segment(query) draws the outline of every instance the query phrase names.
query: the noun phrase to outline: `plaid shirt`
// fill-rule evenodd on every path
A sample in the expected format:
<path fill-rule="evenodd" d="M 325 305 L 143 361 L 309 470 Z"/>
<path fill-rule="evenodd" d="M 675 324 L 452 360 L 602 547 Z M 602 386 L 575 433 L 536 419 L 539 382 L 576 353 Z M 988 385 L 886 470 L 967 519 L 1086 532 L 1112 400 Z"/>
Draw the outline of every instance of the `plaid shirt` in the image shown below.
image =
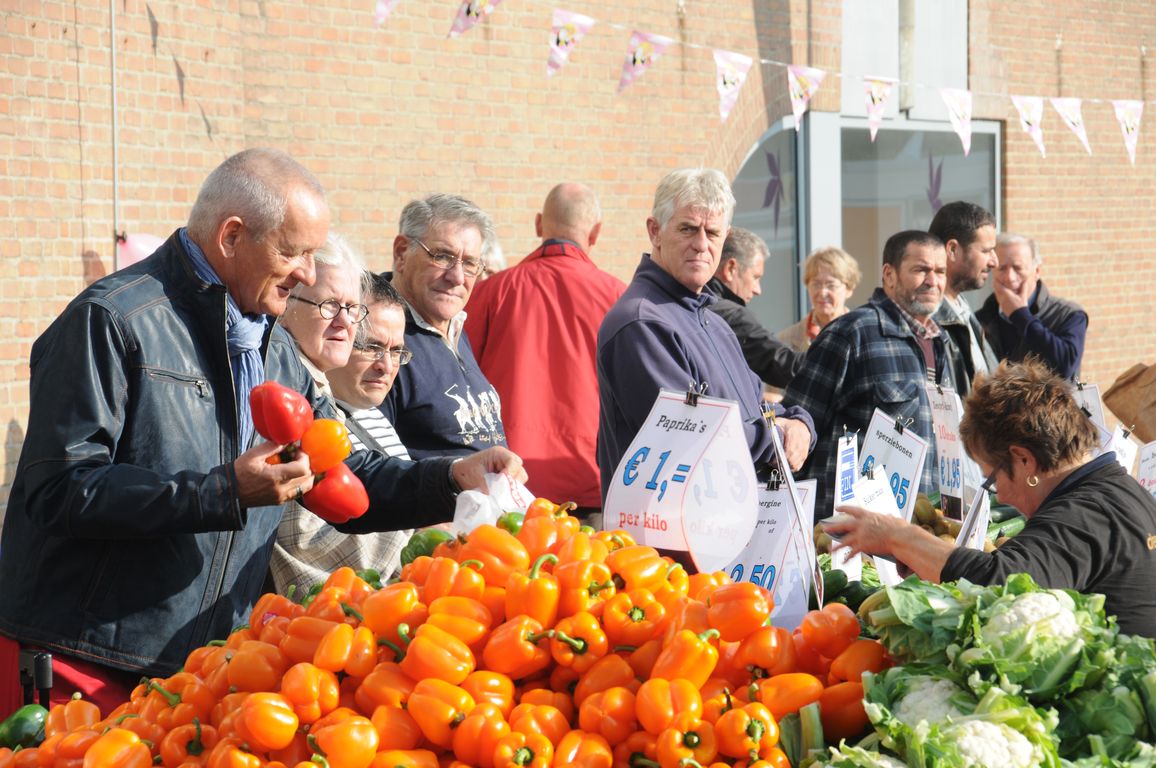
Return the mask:
<path fill-rule="evenodd" d="M 837 441 L 845 429 L 860 433 L 860 445 L 876 406 L 892 417 L 912 418 L 910 428 L 930 442 L 919 490 L 930 494 L 937 489 L 936 456 L 931 408 L 926 393 L 926 369 L 920 346 L 900 309 L 881 289 L 876 289 L 868 303 L 832 321 L 812 343 L 801 370 L 787 388 L 782 404 L 802 406 L 814 419 L 818 442 L 800 476 L 817 479 L 816 521 L 832 514 Z M 933 341 L 940 385 L 952 384 L 945 351 L 946 337 L 941 331 Z"/>

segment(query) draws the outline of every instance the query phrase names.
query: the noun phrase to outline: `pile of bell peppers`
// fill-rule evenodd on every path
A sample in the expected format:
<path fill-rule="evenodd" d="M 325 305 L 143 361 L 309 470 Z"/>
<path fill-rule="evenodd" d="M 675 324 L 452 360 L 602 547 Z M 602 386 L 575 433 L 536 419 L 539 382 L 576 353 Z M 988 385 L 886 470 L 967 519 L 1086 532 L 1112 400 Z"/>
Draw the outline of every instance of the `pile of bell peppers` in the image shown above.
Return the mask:
<path fill-rule="evenodd" d="M 50 711 L 42 744 L 15 752 L 0 750 L 0 766 L 227 768 L 491 768 L 570 766 L 593 768 L 787 768 L 791 763 L 780 739 L 780 724 L 801 709 L 818 709 L 827 740 L 851 739 L 867 729 L 860 676 L 889 664 L 879 642 L 860 637 L 857 618 L 838 603 L 810 613 L 794 633 L 771 624 L 772 596 L 758 584 L 734 583 L 722 573 L 693 574 L 620 530 L 595 532 L 581 526 L 565 507 L 537 499 L 514 531 L 484 524 L 465 536 L 420 539 L 429 554 L 416 554 L 394 582 L 376 589 L 348 568 L 337 569 L 305 605 L 284 595 L 264 594 L 253 608 L 248 623 L 223 640 L 191 651 L 181 671 L 166 678 L 143 679 L 126 702 L 104 715 L 80 699 Z"/>
<path fill-rule="evenodd" d="M 303 496 L 301 502 L 304 507 L 328 522 L 338 524 L 359 517 L 368 510 L 369 500 L 363 484 L 343 462 L 351 453 L 351 444 L 346 427 L 334 419 L 315 419 L 309 402 L 299 393 L 274 381 L 267 381 L 250 390 L 250 403 L 253 421 L 258 434 L 275 443 L 287 446 L 270 461 L 281 462 L 292 460 L 300 452 L 308 456 L 315 478 L 313 488 Z"/>

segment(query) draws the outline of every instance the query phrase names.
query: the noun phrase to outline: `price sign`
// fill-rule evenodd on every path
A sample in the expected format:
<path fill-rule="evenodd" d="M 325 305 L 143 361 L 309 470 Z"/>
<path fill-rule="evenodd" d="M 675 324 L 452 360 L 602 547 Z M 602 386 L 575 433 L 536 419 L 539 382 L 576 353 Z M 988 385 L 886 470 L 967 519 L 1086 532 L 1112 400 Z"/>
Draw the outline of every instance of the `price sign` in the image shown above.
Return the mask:
<path fill-rule="evenodd" d="M 1130 436 L 1122 426 L 1117 425 L 1111 434 L 1106 450 L 1114 451 L 1117 460 L 1127 473 L 1132 474 L 1139 449 L 1139 445 Z"/>
<path fill-rule="evenodd" d="M 956 546 L 970 548 L 982 551 L 984 547 L 987 529 L 990 523 L 990 499 L 988 491 L 988 485 L 984 484 L 974 496 L 956 539 Z"/>
<path fill-rule="evenodd" d="M 856 478 L 860 475 L 858 460 L 858 448 L 855 434 L 845 434 L 837 440 L 837 461 L 835 469 L 834 486 L 837 490 L 835 506 L 852 498 L 854 493 L 853 488 Z"/>
<path fill-rule="evenodd" d="M 689 552 L 699 571 L 718 571 L 732 561 L 754 531 L 758 516 L 757 481 L 737 406 L 733 401 L 702 397 L 690 405 L 685 394 L 662 389 L 644 423 L 621 460 L 610 483 L 603 515 L 605 528 L 623 528 L 639 543 L 662 549 Z"/>
<path fill-rule="evenodd" d="M 957 394 L 952 389 L 928 385 L 926 389 L 932 413 L 938 464 L 939 489 L 942 496 L 948 496 L 962 500 L 964 478 L 962 464 L 965 455 L 959 435 L 959 424 L 962 417 L 962 405 Z"/>
<path fill-rule="evenodd" d="M 1136 477 L 1139 483 L 1156 498 L 1156 440 L 1143 445 L 1139 452 L 1139 462 L 1137 468 Z"/>
<path fill-rule="evenodd" d="M 883 479 L 887 474 L 887 467 L 878 466 L 871 470 L 857 481 L 854 488 L 854 496 L 848 504 L 862 507 L 875 513 L 896 516 L 903 514 L 897 505 L 897 500 L 891 489 L 890 484 Z M 876 557 L 875 564 L 881 583 L 887 586 L 892 586 L 902 581 L 894 562 Z"/>
<path fill-rule="evenodd" d="M 1076 384 L 1072 394 L 1078 405 L 1089 413 L 1090 418 L 1097 424 L 1102 426 L 1107 424 L 1104 407 L 1099 386 L 1095 384 Z"/>
<path fill-rule="evenodd" d="M 874 467 L 884 465 L 890 470 L 887 480 L 893 492 L 896 503 L 906 520 L 910 520 L 918 491 L 925 457 L 929 446 L 928 441 L 908 428 L 898 430 L 894 418 L 876 408 L 868 427 L 862 450 L 861 474 L 868 474 Z"/>

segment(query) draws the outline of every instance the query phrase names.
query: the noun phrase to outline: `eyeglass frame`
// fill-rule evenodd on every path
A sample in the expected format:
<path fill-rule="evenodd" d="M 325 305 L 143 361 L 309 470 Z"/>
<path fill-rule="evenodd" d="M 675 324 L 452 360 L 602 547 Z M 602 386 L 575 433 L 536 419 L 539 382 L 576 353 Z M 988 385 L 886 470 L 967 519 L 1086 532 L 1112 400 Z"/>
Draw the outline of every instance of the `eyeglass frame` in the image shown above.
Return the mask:
<path fill-rule="evenodd" d="M 331 320 L 336 319 L 343 309 L 354 324 L 359 324 L 367 317 L 369 310 L 365 304 L 358 303 L 342 304 L 337 299 L 327 299 L 321 302 L 317 302 L 303 297 L 291 294 L 288 298 L 316 306 L 322 319 Z M 326 315 L 325 305 L 338 307 L 331 315 Z M 360 308 L 360 317 L 355 316 L 353 308 Z"/>
<path fill-rule="evenodd" d="M 438 251 L 436 255 L 419 239 L 415 237 L 413 239 L 427 254 L 432 262 L 441 269 L 448 271 L 460 264 L 464 275 L 474 278 L 478 277 L 484 270 L 484 260 L 480 257 L 476 259 L 477 266 L 472 272 L 467 267 L 466 258 L 446 251 Z M 448 259 L 448 263 L 440 263 Z"/>
<path fill-rule="evenodd" d="M 374 361 L 383 360 L 387 352 L 396 364 L 400 366 L 408 364 L 413 359 L 413 351 L 404 346 L 390 347 L 388 348 L 380 344 L 374 343 L 361 343 L 355 341 L 353 345 L 354 349 L 360 352 L 372 352 Z"/>

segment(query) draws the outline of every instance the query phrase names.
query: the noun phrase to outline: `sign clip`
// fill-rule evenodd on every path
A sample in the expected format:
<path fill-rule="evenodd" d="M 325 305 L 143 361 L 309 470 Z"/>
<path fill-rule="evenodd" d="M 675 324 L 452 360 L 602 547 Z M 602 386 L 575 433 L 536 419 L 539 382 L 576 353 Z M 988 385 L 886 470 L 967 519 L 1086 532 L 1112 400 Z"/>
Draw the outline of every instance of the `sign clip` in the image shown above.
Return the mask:
<path fill-rule="evenodd" d="M 902 435 L 905 428 L 910 426 L 914 421 L 914 419 L 910 417 L 904 420 L 902 417 L 896 417 L 894 424 L 894 428 L 898 434 Z"/>
<path fill-rule="evenodd" d="M 704 396 L 710 385 L 705 380 L 701 384 L 697 385 L 692 381 L 688 386 L 685 399 L 685 404 L 692 406 L 697 406 L 699 397 Z"/>

